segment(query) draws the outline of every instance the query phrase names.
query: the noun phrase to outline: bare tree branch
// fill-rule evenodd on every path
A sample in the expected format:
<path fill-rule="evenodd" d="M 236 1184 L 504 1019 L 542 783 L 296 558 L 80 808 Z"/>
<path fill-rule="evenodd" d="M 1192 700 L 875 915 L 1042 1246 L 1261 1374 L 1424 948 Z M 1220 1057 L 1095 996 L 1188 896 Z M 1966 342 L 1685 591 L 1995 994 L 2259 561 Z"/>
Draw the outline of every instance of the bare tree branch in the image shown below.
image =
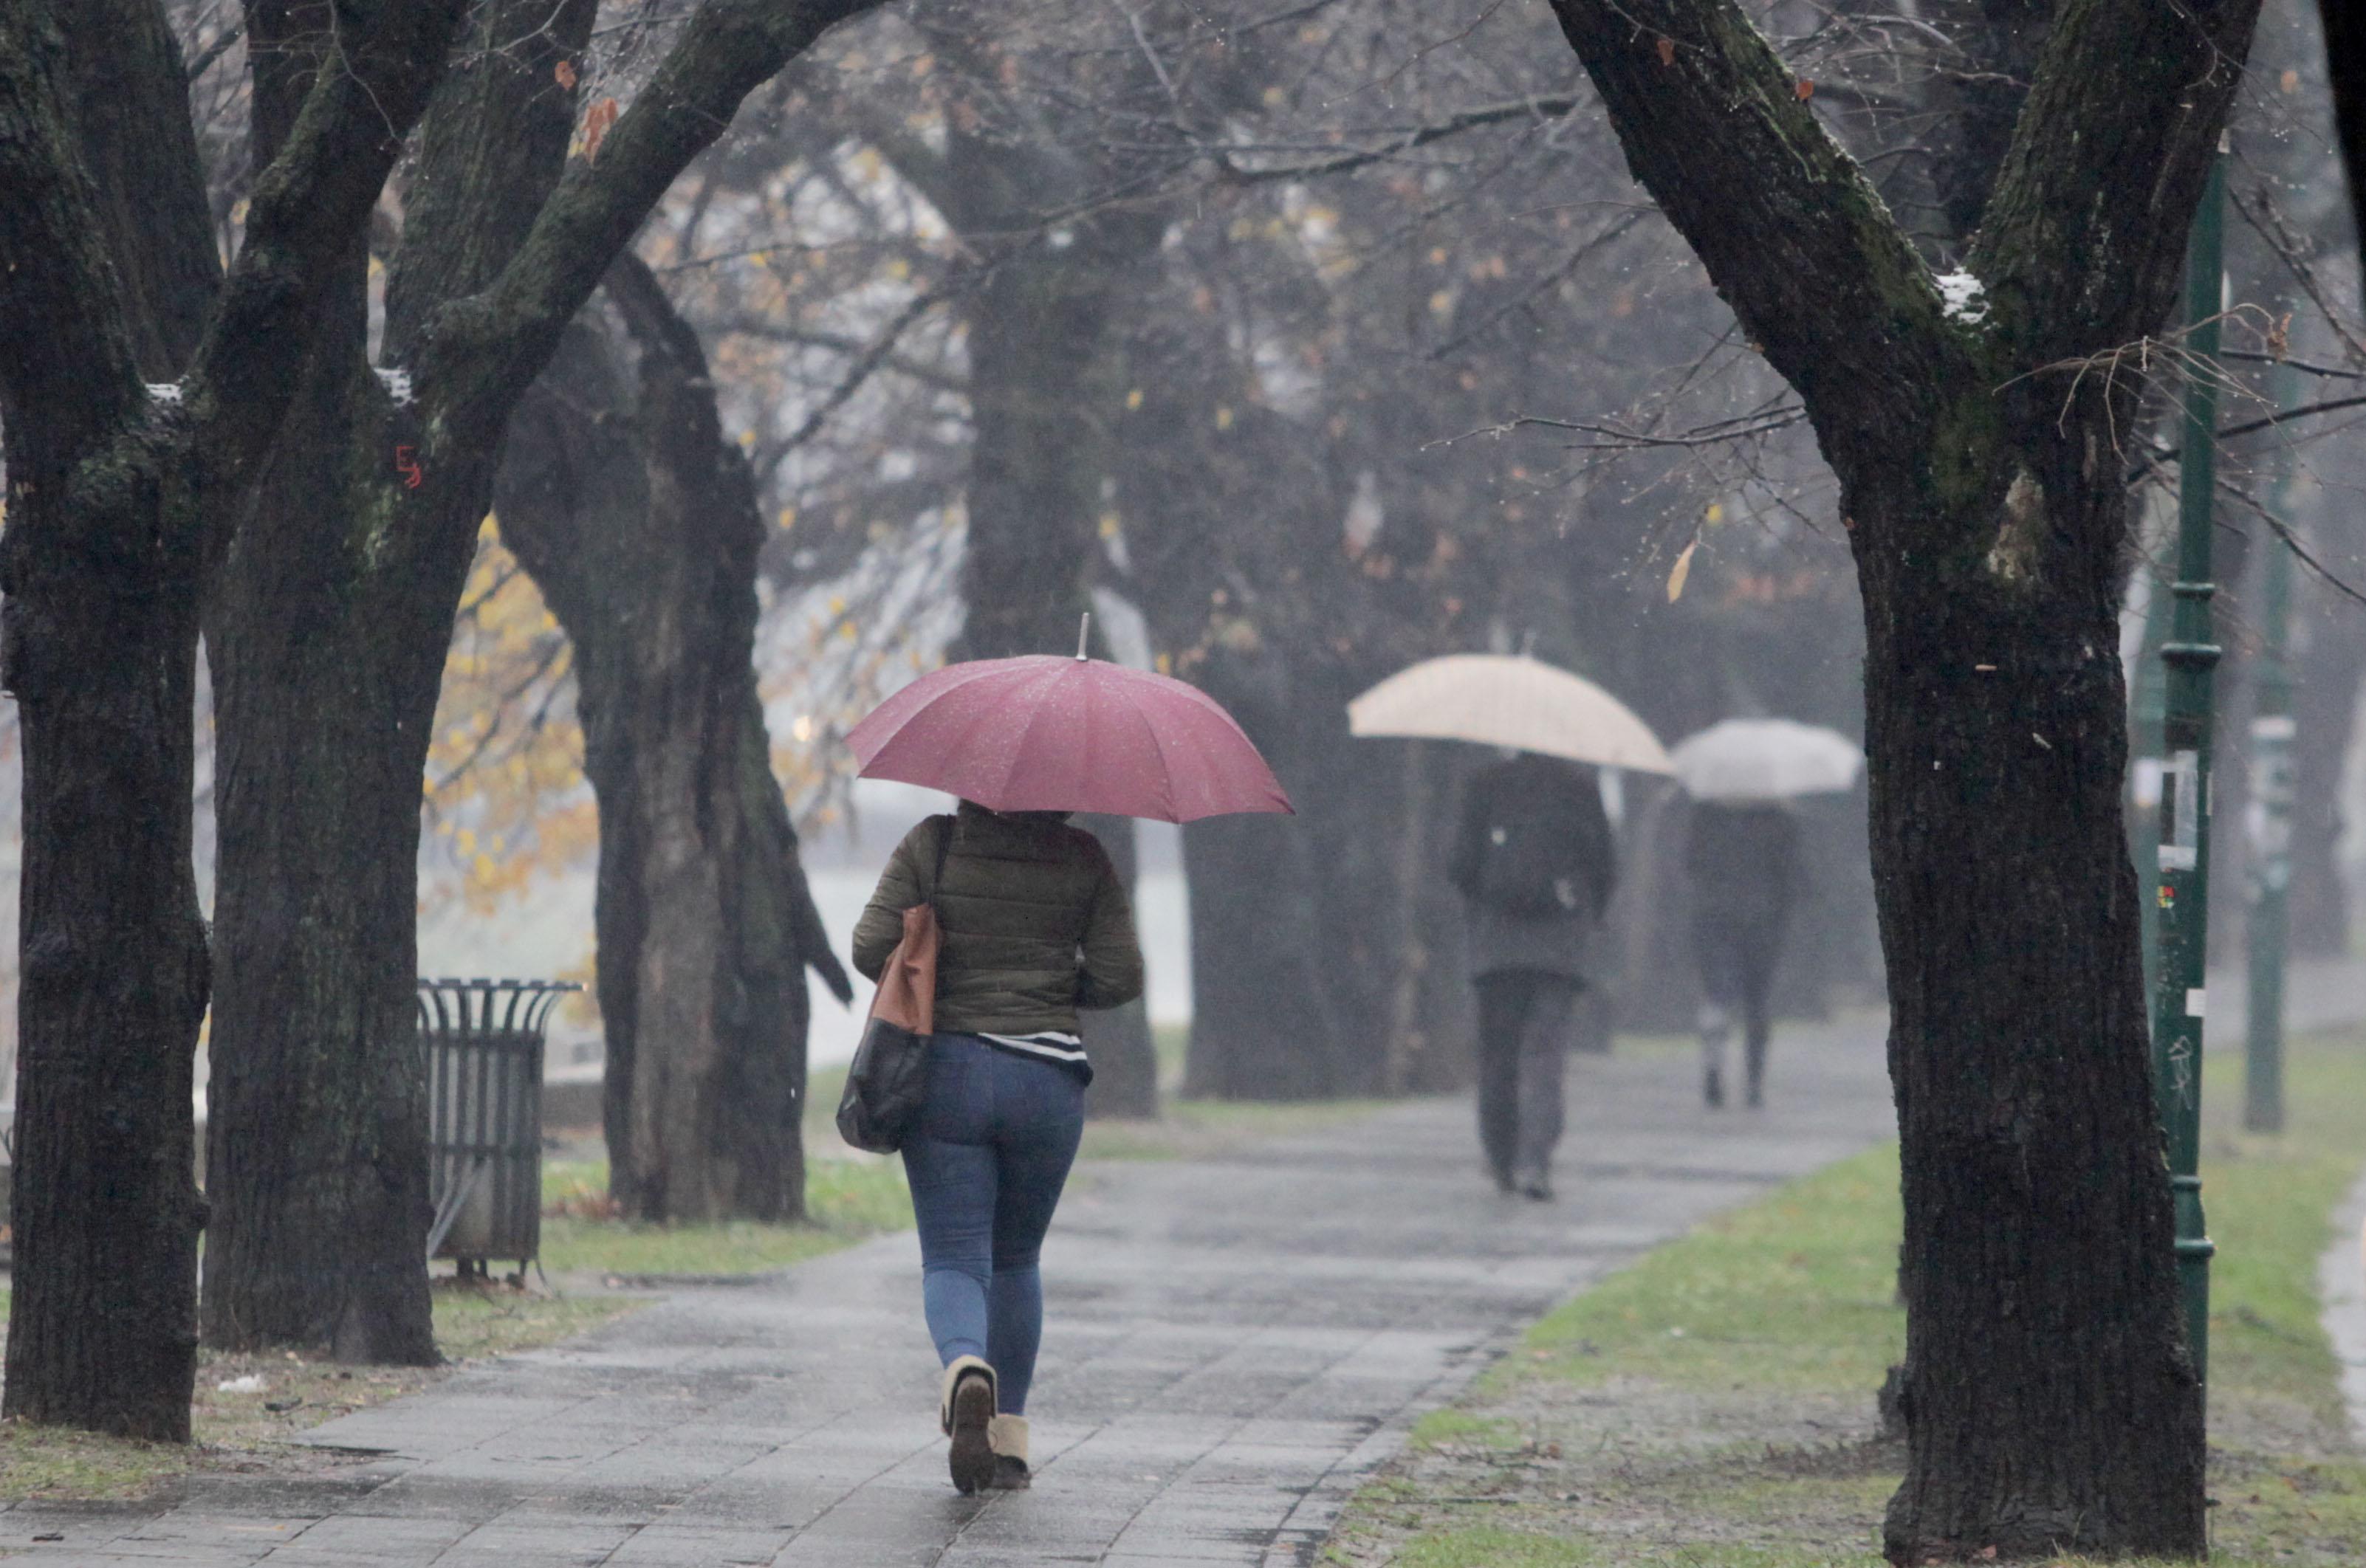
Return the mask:
<path fill-rule="evenodd" d="M 1481 128 L 1515 122 L 1545 123 L 1571 114 L 1583 100 L 1576 94 L 1526 98 L 1464 110 L 1435 123 L 1416 127 L 1398 134 L 1379 146 L 1326 158 L 1252 168 L 1242 167 L 1229 152 L 1220 160 L 1220 178 L 1227 183 L 1246 185 L 1313 179 L 1341 174 L 1400 157 L 1410 151 Z"/>
<path fill-rule="evenodd" d="M 1804 389 L 1835 379 L 1897 389 L 1897 406 L 1906 409 L 1955 336 L 1929 274 L 1860 168 L 1831 138 L 1800 94 L 1796 77 L 1730 0 L 1554 0 L 1554 13 L 1609 109 L 1630 169 L 1694 248 L 1776 371 Z"/>
<path fill-rule="evenodd" d="M 640 224 L 692 159 L 723 134 L 744 97 L 838 23 L 873 8 L 881 0 L 706 0 L 692 17 L 656 73 L 602 142 L 596 161 L 589 156 L 570 165 L 513 258 L 486 292 L 446 308 L 421 350 L 422 391 L 449 414 L 504 409 L 547 361 L 558 337 Z"/>
<path fill-rule="evenodd" d="M 233 487 L 260 460 L 276 431 L 311 345 L 308 324 L 329 270 L 350 252 L 442 70 L 468 0 L 386 0 L 372 8 L 379 23 L 365 36 L 338 39 L 335 62 L 319 73 L 285 146 L 255 182 L 241 250 L 186 379 L 186 399 L 194 423 L 193 448 L 214 483 Z"/>

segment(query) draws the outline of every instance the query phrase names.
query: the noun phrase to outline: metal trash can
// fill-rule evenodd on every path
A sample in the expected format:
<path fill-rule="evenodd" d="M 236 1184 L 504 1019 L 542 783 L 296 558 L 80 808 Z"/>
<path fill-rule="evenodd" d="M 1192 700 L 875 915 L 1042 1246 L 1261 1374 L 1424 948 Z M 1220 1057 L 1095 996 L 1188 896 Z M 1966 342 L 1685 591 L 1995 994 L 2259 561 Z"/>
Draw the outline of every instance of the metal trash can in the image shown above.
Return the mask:
<path fill-rule="evenodd" d="M 450 978 L 419 980 L 419 1029 L 428 1075 L 430 1192 L 434 1209 L 427 1256 L 456 1259 L 462 1275 L 485 1275 L 491 1259 L 517 1259 L 521 1270 L 538 1256 L 545 1026 L 558 1000 L 583 988 L 575 982 Z"/>

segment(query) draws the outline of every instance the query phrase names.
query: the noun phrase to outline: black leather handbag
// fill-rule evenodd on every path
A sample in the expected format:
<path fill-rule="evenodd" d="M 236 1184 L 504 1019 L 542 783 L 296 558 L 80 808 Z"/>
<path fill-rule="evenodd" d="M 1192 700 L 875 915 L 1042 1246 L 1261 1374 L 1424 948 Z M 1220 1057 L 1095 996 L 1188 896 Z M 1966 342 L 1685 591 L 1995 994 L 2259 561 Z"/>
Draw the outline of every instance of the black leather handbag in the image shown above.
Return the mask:
<path fill-rule="evenodd" d="M 897 1152 L 918 1118 L 925 1095 L 928 1045 L 934 1025 L 934 1003 L 941 934 L 933 901 L 941 879 L 954 825 L 950 816 L 939 820 L 934 868 L 921 903 L 903 911 L 904 932 L 884 968 L 862 1037 L 851 1065 L 835 1121 L 842 1138 L 855 1148 L 882 1154 Z"/>

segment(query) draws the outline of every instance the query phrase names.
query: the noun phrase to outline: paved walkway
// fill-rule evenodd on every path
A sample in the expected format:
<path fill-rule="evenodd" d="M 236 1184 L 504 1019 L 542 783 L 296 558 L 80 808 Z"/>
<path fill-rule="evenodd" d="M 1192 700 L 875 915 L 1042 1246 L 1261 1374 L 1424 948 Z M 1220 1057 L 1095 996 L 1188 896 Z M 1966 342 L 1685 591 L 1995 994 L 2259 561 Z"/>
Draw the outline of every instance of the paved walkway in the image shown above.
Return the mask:
<path fill-rule="evenodd" d="M 1096 1164 L 1081 1169 L 1046 1249 L 1050 1325 L 1034 1404 L 1039 1482 L 1034 1491 L 969 1500 L 951 1492 L 932 1415 L 937 1376 L 919 1317 L 915 1242 L 892 1237 L 738 1287 L 688 1290 L 571 1345 L 472 1369 L 422 1394 L 330 1423 L 312 1440 L 370 1452 L 319 1479 L 209 1477 L 148 1506 L 21 1506 L 0 1515 L 0 1549 L 45 1563 L 349 1568 L 798 1565 L 831 1568 L 1075 1564 L 1278 1567 L 1313 1562 L 1346 1495 L 1400 1443 L 1412 1419 L 1451 1395 L 1516 1328 L 1604 1273 L 1715 1212 L 1887 1136 L 1892 1126 L 1877 1025 L 1788 1030 L 1777 1040 L 1774 1106 L 1763 1113 L 1705 1113 L 1688 1052 L 1574 1058 L 1560 1203 L 1548 1206 L 1499 1199 L 1481 1178 L 1467 1103 L 1418 1102 L 1213 1160 Z"/>
<path fill-rule="evenodd" d="M 2353 1438 L 2366 1447 L 2366 1172 L 2362 1172 L 2334 1217 L 2331 1238 L 2319 1260 L 2317 1289 L 2322 1306 L 2322 1319 L 2340 1365 L 2340 1382 Z"/>

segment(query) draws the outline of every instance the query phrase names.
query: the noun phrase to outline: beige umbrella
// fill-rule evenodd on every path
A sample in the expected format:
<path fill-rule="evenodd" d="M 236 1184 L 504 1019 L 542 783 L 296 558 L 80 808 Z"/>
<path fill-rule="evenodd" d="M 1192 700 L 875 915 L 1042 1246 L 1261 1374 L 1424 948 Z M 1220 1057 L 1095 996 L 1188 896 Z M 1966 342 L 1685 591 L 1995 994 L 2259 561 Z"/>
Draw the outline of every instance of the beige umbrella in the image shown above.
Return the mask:
<path fill-rule="evenodd" d="M 1597 765 L 1662 774 L 1673 771 L 1670 756 L 1644 722 L 1606 690 L 1575 675 L 1527 656 L 1465 654 L 1443 656 L 1414 665 L 1375 686 L 1348 704 L 1351 733 L 1357 735 L 1450 739 L 1536 752 Z"/>

